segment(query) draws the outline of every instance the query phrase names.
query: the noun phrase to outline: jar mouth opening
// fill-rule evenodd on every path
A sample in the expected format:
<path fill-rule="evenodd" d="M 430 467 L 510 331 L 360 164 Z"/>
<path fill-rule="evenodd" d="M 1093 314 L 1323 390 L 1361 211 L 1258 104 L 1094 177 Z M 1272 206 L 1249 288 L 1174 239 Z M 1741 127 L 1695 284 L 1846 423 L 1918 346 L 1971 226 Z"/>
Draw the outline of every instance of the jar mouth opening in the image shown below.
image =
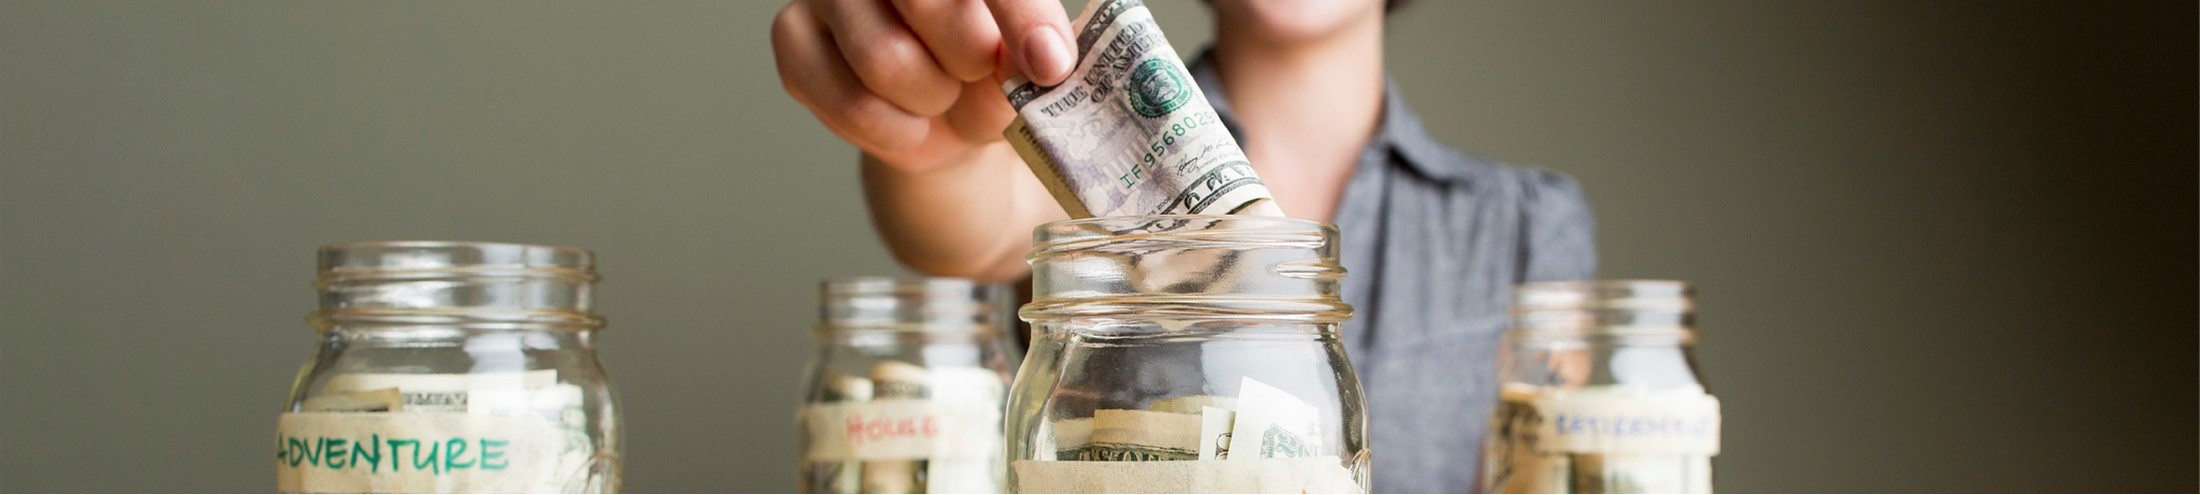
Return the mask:
<path fill-rule="evenodd" d="M 852 276 L 827 278 L 820 283 L 820 297 L 828 299 L 838 296 L 945 295 L 956 295 L 967 297 L 972 293 L 995 290 L 992 285 L 968 279 L 941 277 Z"/>
<path fill-rule="evenodd" d="M 1693 346 L 1699 339 L 1698 333 L 1687 327 L 1653 326 L 1609 326 L 1608 327 L 1552 328 L 1516 330 L 1506 332 L 1503 338 L 1508 342 L 1518 344 L 1559 345 L 1582 345 L 1593 342 L 1609 342 L 1624 345 L 1653 346 Z"/>
<path fill-rule="evenodd" d="M 1162 241 L 1192 244 L 1251 243 L 1283 242 L 1317 248 L 1335 238 L 1337 228 L 1331 223 L 1284 217 L 1203 214 L 1199 215 L 1144 215 L 1101 217 L 1063 220 L 1042 224 L 1034 229 L 1032 247 L 1026 261 L 1037 264 L 1054 255 L 1069 251 L 1092 249 L 1110 244 Z"/>
<path fill-rule="evenodd" d="M 580 325 L 592 319 L 593 283 L 597 280 L 591 251 L 579 248 L 517 243 L 411 240 L 337 243 L 321 247 L 317 254 L 318 274 L 313 284 L 320 297 L 320 316 L 330 320 L 368 324 L 404 324 L 409 321 L 554 321 Z"/>
<path fill-rule="evenodd" d="M 324 331 L 339 327 L 359 328 L 388 327 L 449 326 L 478 330 L 551 329 L 577 331 L 596 331 L 604 327 L 605 321 L 602 317 L 583 312 L 514 308 L 435 308 L 413 309 L 377 308 L 325 308 L 308 314 L 308 323 L 315 328 Z"/>
<path fill-rule="evenodd" d="M 1200 296 L 1140 295 L 1105 298 L 1077 298 L 1034 301 L 1022 307 L 1017 314 L 1025 321 L 1036 323 L 1070 320 L 1167 319 L 1190 321 L 1233 320 L 1285 323 L 1340 323 L 1350 318 L 1353 313 L 1352 307 L 1335 298 L 1240 296 Z"/>
<path fill-rule="evenodd" d="M 1149 224 L 1159 224 L 1166 225 L 1193 222 L 1204 222 L 1211 221 L 1223 224 L 1252 225 L 1296 225 L 1302 228 L 1312 228 L 1331 224 L 1321 221 L 1281 216 L 1238 214 L 1152 214 L 1148 215 L 1122 215 L 1065 219 L 1042 223 L 1040 229 L 1044 230 L 1051 226 L 1071 226 L 1096 225 L 1119 231 Z"/>
<path fill-rule="evenodd" d="M 1146 215 L 1065 220 L 1042 225 L 1034 231 L 1034 245 L 1027 258 L 1033 268 L 1033 299 L 1018 314 L 1028 321 L 1135 317 L 1322 322 L 1348 319 L 1352 310 L 1340 298 L 1344 268 L 1337 258 L 1337 227 L 1324 222 L 1280 217 L 1241 215 Z"/>
<path fill-rule="evenodd" d="M 813 328 L 814 336 L 821 339 L 847 338 L 872 335 L 917 336 L 925 338 L 945 338 L 949 339 L 970 338 L 990 338 L 999 334 L 1000 330 L 997 326 L 986 323 L 822 323 Z"/>
<path fill-rule="evenodd" d="M 1613 338 L 1627 340 L 1677 340 L 1691 342 L 1695 339 L 1693 286 L 1685 282 L 1673 280 L 1583 280 L 1523 283 L 1515 290 L 1511 337 L 1521 340 L 1553 340 L 1595 338 Z"/>
<path fill-rule="evenodd" d="M 597 280 L 593 264 L 594 254 L 589 250 L 571 247 L 520 243 L 420 240 L 360 241 L 323 245 L 318 252 L 319 281 L 323 284 L 357 280 L 418 280 L 459 277 L 550 278 L 586 283 Z"/>
<path fill-rule="evenodd" d="M 873 333 L 880 332 L 948 334 L 986 333 L 1001 317 L 1003 299 L 1007 291 L 1002 285 L 959 278 L 921 277 L 855 276 L 831 278 L 820 283 L 818 291 L 819 322 L 815 331 L 821 336 L 839 333 Z"/>
<path fill-rule="evenodd" d="M 1533 282 L 1521 284 L 1515 290 L 1514 311 L 1515 315 L 1545 311 L 1583 311 L 1616 310 L 1688 313 L 1694 309 L 1694 288 L 1686 282 L 1674 280 L 1581 280 Z"/>

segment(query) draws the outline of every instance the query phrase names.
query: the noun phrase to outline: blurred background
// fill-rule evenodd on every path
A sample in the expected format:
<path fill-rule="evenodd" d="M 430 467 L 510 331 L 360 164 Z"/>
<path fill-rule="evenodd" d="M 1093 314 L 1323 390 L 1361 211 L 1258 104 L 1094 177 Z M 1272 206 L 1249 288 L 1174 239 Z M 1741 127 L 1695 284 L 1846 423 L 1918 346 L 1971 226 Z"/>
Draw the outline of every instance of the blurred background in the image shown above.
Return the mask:
<path fill-rule="evenodd" d="M 785 491 L 795 489 L 792 417 L 814 317 L 813 284 L 823 276 L 900 273 L 869 228 L 851 151 L 781 92 L 766 33 L 778 2 L 513 3 L 0 1 L 0 418 L 0 488 L 9 491 L 264 491 L 274 488 L 267 443 L 293 375 L 312 349 L 313 249 L 327 242 L 387 239 L 493 240 L 583 246 L 600 254 L 601 355 L 624 398 L 631 491 Z M 1699 284 L 1704 372 L 1727 409 L 1717 485 L 1722 491 L 2196 491 L 2196 344 L 2195 219 L 2196 5 L 2192 2 L 1691 2 L 1417 2 L 1390 18 L 1389 70 L 1433 135 L 1473 154 L 1560 170 L 1580 180 L 1596 210 L 1603 277 L 1687 279 Z M 1195 52 L 1212 33 L 1200 2 L 1161 2 L 1156 10 L 1179 52 Z"/>

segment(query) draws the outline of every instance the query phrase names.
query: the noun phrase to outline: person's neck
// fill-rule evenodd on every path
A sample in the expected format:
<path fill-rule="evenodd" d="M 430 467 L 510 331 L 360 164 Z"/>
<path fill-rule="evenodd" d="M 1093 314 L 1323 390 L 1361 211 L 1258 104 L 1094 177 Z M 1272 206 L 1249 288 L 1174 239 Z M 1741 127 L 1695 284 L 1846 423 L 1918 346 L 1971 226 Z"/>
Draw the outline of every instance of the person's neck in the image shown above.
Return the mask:
<path fill-rule="evenodd" d="M 1326 39 L 1282 46 L 1229 29 L 1219 29 L 1214 56 L 1220 79 L 1242 131 L 1248 156 L 1292 217 L 1324 219 L 1330 218 L 1362 150 L 1379 126 L 1383 110 L 1385 79 L 1382 58 L 1382 20 L 1379 14 L 1372 19 L 1358 22 Z"/>

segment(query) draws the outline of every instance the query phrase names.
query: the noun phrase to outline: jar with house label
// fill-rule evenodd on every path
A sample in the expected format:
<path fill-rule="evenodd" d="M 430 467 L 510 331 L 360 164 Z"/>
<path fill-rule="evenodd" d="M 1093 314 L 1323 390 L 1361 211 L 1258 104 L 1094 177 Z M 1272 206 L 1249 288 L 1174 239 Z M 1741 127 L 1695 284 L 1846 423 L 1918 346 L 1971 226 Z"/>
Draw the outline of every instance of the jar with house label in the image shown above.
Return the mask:
<path fill-rule="evenodd" d="M 1338 294 L 1344 271 L 1337 259 L 1336 227 L 1325 223 L 1277 217 L 1234 215 L 1163 215 L 1091 218 L 1056 222 L 1038 227 L 1031 253 L 1033 298 L 1019 314 L 1033 324 L 1034 340 L 1015 381 L 1007 413 L 1011 491 L 1022 493 L 1361 493 L 1369 490 L 1371 462 L 1362 388 L 1338 338 L 1338 326 L 1352 314 Z"/>
<path fill-rule="evenodd" d="M 603 323 L 592 311 L 593 254 L 577 248 L 517 244 L 408 241 L 337 244 L 320 248 L 317 283 L 321 308 L 308 319 L 319 332 L 313 357 L 302 367 L 276 427 L 277 490 L 282 492 L 461 493 L 616 492 L 620 487 L 620 428 L 616 398 L 594 352 L 594 335 Z"/>
<path fill-rule="evenodd" d="M 1004 288 L 960 279 L 859 277 L 829 280 L 820 285 L 820 322 L 814 333 L 819 345 L 807 375 L 804 400 L 797 412 L 800 490 L 805 493 L 999 493 L 1003 479 L 1001 418 L 1008 368 L 1001 346 Z"/>
<path fill-rule="evenodd" d="M 1694 341 L 1692 289 L 1685 283 L 1674 281 L 1633 280 L 1529 283 L 1516 289 L 1513 326 L 1500 353 L 1500 399 L 1488 433 L 1480 486 L 1492 493 L 1711 493 L 1712 459 L 1720 447 L 1720 406 L 1699 378 L 1692 352 Z"/>

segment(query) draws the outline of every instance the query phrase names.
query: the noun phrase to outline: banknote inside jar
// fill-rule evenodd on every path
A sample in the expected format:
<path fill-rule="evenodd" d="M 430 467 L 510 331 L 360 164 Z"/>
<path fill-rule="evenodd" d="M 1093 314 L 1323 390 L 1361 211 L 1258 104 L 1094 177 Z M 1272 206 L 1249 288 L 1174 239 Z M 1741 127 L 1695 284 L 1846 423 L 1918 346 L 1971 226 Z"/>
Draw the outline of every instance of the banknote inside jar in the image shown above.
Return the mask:
<path fill-rule="evenodd" d="M 1000 418 L 1004 384 L 998 371 L 974 366 L 919 366 L 905 361 L 887 360 L 872 366 L 869 374 L 861 376 L 831 372 L 824 377 L 822 401 L 803 406 L 799 414 L 805 432 L 804 475 L 805 491 L 815 493 L 991 493 L 1000 491 Z"/>
<path fill-rule="evenodd" d="M 1089 418 L 1056 420 L 1046 425 L 1040 436 L 1051 441 L 1052 460 L 1023 460 L 1012 463 L 1020 491 L 1030 493 L 1359 493 L 1364 491 L 1358 477 L 1339 456 L 1321 454 L 1329 451 L 1316 443 L 1319 415 L 1316 407 L 1281 389 L 1248 377 L 1240 382 L 1238 396 L 1189 395 L 1153 400 L 1143 409 L 1099 409 Z"/>
<path fill-rule="evenodd" d="M 348 373 L 331 376 L 316 395 L 303 399 L 297 412 L 284 414 L 277 424 L 279 438 L 321 439 L 319 447 L 279 449 L 278 485 L 285 491 L 355 490 L 370 486 L 364 475 L 343 476 L 324 474 L 307 478 L 296 464 L 326 463 L 331 470 L 344 466 L 335 461 L 342 458 L 376 470 L 385 459 L 394 475 L 401 465 L 418 467 L 425 458 L 432 478 L 400 477 L 380 481 L 379 490 L 424 490 L 439 486 L 465 491 L 561 491 L 573 489 L 569 475 L 589 469 L 600 457 L 588 431 L 585 390 L 577 384 L 560 382 L 555 369 L 478 373 Z M 350 440 L 357 445 L 341 455 L 327 449 L 329 439 Z M 482 437 L 480 445 L 470 446 L 459 439 Z"/>

